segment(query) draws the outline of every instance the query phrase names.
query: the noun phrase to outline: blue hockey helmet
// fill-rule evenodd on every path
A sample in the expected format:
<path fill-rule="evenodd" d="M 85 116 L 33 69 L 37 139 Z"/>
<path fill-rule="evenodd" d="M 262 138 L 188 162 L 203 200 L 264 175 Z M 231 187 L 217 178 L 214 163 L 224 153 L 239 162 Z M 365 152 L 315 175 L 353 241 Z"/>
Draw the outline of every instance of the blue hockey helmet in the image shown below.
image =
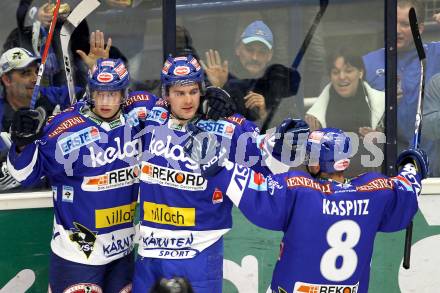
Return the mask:
<path fill-rule="evenodd" d="M 310 166 L 319 164 L 320 168 L 320 172 L 331 173 L 345 170 L 349 167 L 351 155 L 351 146 L 350 139 L 342 130 L 335 128 L 323 128 L 310 133 L 307 141 L 306 152 L 306 165 Z"/>
<path fill-rule="evenodd" d="M 200 85 L 202 93 L 203 93 L 205 89 L 204 78 L 204 72 L 201 66 L 195 57 L 191 55 L 183 56 L 175 57 L 169 56 L 165 62 L 161 72 L 162 95 L 163 97 L 166 95 L 168 87 L 174 85 L 185 85 L 193 83 L 197 83 Z"/>
<path fill-rule="evenodd" d="M 125 65 L 121 59 L 98 59 L 92 70 L 89 73 L 88 85 L 90 91 L 126 91 L 128 87 L 130 79 L 128 71 Z M 126 97 L 126 93 L 124 93 L 124 98 Z"/>

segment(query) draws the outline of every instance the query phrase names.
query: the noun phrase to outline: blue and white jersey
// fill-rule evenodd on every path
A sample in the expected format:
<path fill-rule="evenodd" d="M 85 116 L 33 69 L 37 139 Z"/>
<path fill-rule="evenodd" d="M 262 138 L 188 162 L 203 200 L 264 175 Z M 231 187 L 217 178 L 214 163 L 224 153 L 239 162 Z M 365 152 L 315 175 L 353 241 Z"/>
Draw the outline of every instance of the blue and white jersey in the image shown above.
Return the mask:
<path fill-rule="evenodd" d="M 166 107 L 156 106 L 150 112 L 146 121 L 146 126 L 143 130 L 142 143 L 145 151 L 141 168 L 140 185 L 140 214 L 141 218 L 139 247 L 138 251 L 139 255 L 146 257 L 174 259 L 181 259 L 192 258 L 221 238 L 232 227 L 232 219 L 231 214 L 232 202 L 224 196 L 225 190 L 219 186 L 224 184 L 225 178 L 217 177 L 207 180 L 200 175 L 199 165 L 185 154 L 182 145 L 188 134 L 184 126 L 180 125 L 178 121 L 170 117 L 170 113 Z M 208 120 L 194 120 L 193 123 L 206 130 L 216 134 L 219 141 L 230 147 L 230 160 L 246 161 L 253 160 L 256 164 L 253 168 L 260 172 L 269 173 L 268 169 L 260 165 L 261 159 L 261 152 L 257 144 L 259 132 L 255 125 L 239 115 L 235 115 L 227 119 L 218 121 Z"/>
<path fill-rule="evenodd" d="M 155 97 L 147 94 L 138 97 L 132 96 L 127 100 L 124 113 L 110 122 L 101 120 L 81 101 L 51 119 L 45 127 L 43 138 L 27 146 L 21 153 L 17 154 L 13 145 L 8 157 L 8 167 L 13 176 L 24 185 L 28 185 L 45 175 L 52 186 L 54 210 L 54 224 L 51 248 L 56 255 L 73 262 L 91 265 L 103 265 L 130 253 L 134 247 L 135 233 L 133 222 L 138 193 L 139 159 L 142 149 L 141 139 L 132 139 L 132 130 L 137 121 L 133 115 L 136 111 L 137 106 L 148 110 L 155 104 Z"/>
<path fill-rule="evenodd" d="M 232 163 L 222 171 L 217 175 L 223 179 L 223 184 L 217 187 L 226 190 L 226 194 L 251 222 L 263 228 L 285 232 L 280 247 L 280 254 L 274 270 L 271 287 L 274 292 L 352 292 L 364 293 L 368 291 L 369 274 L 374 241 L 377 231 L 391 232 L 403 229 L 408 225 L 417 211 L 417 195 L 421 191 L 420 176 L 413 165 L 407 164 L 397 177 L 390 178 L 374 173 L 367 173 L 344 183 L 325 180 L 316 180 L 307 173 L 298 171 L 264 177 L 247 168 Z"/>

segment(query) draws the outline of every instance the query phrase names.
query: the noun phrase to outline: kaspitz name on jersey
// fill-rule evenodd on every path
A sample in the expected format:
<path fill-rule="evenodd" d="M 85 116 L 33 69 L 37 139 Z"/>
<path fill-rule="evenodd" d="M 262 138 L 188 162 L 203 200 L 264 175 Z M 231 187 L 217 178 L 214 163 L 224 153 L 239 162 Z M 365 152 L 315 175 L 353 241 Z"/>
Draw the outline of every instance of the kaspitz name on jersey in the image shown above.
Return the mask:
<path fill-rule="evenodd" d="M 331 200 L 323 198 L 322 212 L 326 215 L 339 216 L 363 216 L 369 214 L 368 207 L 369 203 L 369 199 L 347 200 Z"/>
<path fill-rule="evenodd" d="M 91 163 L 92 167 L 104 166 L 113 162 L 117 159 L 121 160 L 131 158 L 139 157 L 142 151 L 142 144 L 140 139 L 136 139 L 132 141 L 128 141 L 123 144 L 122 145 L 121 138 L 117 137 L 113 139 L 116 144 L 116 148 L 109 146 L 104 150 L 95 145 L 93 146 L 89 146 Z M 100 149 L 96 152 L 95 148 Z"/>

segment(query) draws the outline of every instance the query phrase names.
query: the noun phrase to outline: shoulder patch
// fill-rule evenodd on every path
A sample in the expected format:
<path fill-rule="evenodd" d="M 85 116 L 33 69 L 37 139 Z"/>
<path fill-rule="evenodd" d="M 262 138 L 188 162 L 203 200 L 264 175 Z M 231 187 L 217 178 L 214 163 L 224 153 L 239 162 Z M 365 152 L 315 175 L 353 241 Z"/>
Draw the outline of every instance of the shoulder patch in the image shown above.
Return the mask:
<path fill-rule="evenodd" d="M 134 94 L 129 97 L 128 98 L 125 103 L 125 106 L 129 106 L 136 102 L 141 101 L 148 101 L 152 100 L 152 96 L 149 95 L 145 93 L 138 93 Z"/>
<path fill-rule="evenodd" d="M 149 111 L 147 116 L 147 120 L 156 122 L 160 124 L 164 124 L 167 121 L 169 114 L 167 110 L 161 107 L 154 106 L 150 111 Z"/>
<path fill-rule="evenodd" d="M 232 116 L 228 117 L 226 119 L 239 125 L 243 125 L 243 123 L 247 120 L 244 117 Z"/>
<path fill-rule="evenodd" d="M 213 120 L 202 120 L 197 123 L 197 126 L 201 127 L 203 130 L 231 139 L 234 133 L 236 125 L 230 122 L 222 120 L 215 121 Z"/>
<path fill-rule="evenodd" d="M 66 119 L 58 124 L 58 126 L 52 131 L 48 134 L 49 139 L 50 138 L 53 138 L 59 135 L 69 129 L 75 126 L 86 122 L 84 118 L 78 115 L 71 117 Z"/>

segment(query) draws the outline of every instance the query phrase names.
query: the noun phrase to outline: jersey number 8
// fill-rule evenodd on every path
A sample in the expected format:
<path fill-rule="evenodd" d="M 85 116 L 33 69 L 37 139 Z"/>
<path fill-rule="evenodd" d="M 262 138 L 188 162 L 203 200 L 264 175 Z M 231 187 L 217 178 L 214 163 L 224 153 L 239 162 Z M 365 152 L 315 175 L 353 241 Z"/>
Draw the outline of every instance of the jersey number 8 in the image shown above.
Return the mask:
<path fill-rule="evenodd" d="M 338 282 L 343 281 L 351 277 L 357 267 L 358 259 L 356 252 L 353 249 L 357 244 L 360 238 L 361 232 L 359 225 L 355 221 L 349 220 L 343 220 L 333 224 L 328 230 L 326 235 L 327 241 L 330 247 L 322 256 L 320 264 L 320 270 L 322 275 L 327 279 L 331 281 Z M 342 258 L 342 264 L 337 268 L 337 261 L 339 257 Z"/>

